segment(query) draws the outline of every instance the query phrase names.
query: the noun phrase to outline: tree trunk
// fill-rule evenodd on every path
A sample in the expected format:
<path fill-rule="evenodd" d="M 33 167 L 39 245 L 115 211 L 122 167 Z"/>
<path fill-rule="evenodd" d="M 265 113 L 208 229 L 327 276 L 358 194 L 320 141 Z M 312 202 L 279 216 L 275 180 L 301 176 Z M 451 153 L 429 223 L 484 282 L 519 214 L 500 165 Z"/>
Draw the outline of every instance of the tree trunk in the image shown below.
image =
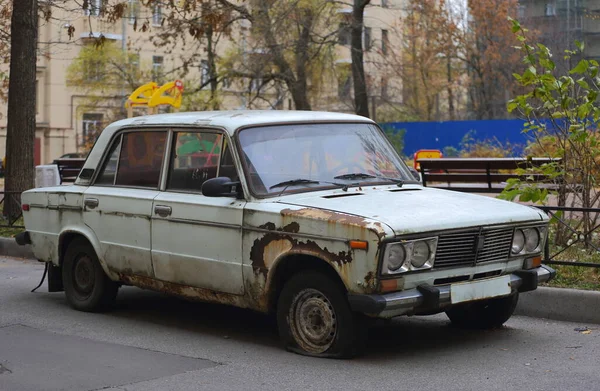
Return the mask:
<path fill-rule="evenodd" d="M 35 170 L 34 165 L 34 147 L 36 123 L 36 61 L 38 18 L 38 5 L 37 0 L 13 0 L 13 10 L 11 22 L 11 53 L 7 123 L 5 185 L 4 213 L 12 219 L 20 214 L 20 192 L 34 187 Z"/>
<path fill-rule="evenodd" d="M 448 83 L 447 88 L 448 98 L 448 102 L 449 120 L 456 120 L 455 113 L 454 102 L 453 89 L 452 70 L 451 61 L 451 57 L 447 55 L 447 79 Z"/>
<path fill-rule="evenodd" d="M 369 117 L 369 105 L 364 67 L 363 52 L 362 36 L 364 25 L 364 20 L 363 16 L 365 7 L 370 3 L 370 0 L 354 0 L 352 13 L 351 36 L 351 48 L 352 72 L 354 91 L 355 113 L 365 117 Z"/>
<path fill-rule="evenodd" d="M 220 110 L 220 105 L 216 97 L 217 95 L 218 84 L 216 64 L 215 57 L 216 57 L 213 42 L 213 29 L 212 25 L 208 25 L 206 30 L 207 48 L 208 65 L 209 69 L 210 89 L 211 104 L 213 110 Z"/>

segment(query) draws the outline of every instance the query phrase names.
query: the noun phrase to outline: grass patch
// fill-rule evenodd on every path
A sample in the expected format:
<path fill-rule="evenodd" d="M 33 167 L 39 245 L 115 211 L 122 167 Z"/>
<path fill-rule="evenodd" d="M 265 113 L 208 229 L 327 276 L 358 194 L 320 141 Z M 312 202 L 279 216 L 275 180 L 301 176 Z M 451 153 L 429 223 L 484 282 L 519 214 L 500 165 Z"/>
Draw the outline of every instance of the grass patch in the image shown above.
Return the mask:
<path fill-rule="evenodd" d="M 548 283 L 542 284 L 545 286 L 600 291 L 600 268 L 590 267 L 571 266 L 553 265 L 549 265 L 557 271 L 556 277 Z M 600 264 L 600 253 L 590 252 L 580 247 L 574 246 L 569 248 L 555 258 L 554 260 L 571 261 Z M 551 249 L 551 254 L 555 253 L 558 249 Z"/>

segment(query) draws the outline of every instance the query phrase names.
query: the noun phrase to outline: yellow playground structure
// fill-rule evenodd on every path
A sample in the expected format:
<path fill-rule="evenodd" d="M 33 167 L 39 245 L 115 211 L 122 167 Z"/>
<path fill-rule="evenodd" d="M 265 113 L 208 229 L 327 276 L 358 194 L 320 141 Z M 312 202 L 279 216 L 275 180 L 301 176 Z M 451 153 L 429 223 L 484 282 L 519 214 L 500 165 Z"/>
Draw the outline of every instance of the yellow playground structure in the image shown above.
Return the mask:
<path fill-rule="evenodd" d="M 160 86 L 154 82 L 150 82 L 143 85 L 138 88 L 130 95 L 125 104 L 129 118 L 133 116 L 133 107 L 148 107 L 148 114 L 156 114 L 157 106 L 162 105 L 170 105 L 177 109 L 179 109 L 181 105 L 184 86 L 182 80 L 176 80 Z"/>

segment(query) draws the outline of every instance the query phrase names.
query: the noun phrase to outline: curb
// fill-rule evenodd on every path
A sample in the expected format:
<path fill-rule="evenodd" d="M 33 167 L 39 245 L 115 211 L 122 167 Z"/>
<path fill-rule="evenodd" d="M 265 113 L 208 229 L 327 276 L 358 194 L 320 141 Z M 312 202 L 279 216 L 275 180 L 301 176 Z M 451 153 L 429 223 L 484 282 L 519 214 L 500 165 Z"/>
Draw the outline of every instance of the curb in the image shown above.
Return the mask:
<path fill-rule="evenodd" d="M 600 292 L 561 288 L 538 287 L 535 291 L 525 293 L 519 296 L 519 301 L 515 313 L 517 315 L 522 315 L 532 317 L 563 321 L 600 324 Z"/>
<path fill-rule="evenodd" d="M 26 245 L 22 246 L 17 244 L 14 238 L 10 238 L 0 237 L 0 256 L 13 257 L 25 258 L 30 259 L 35 259 L 31 246 L 32 245 Z"/>

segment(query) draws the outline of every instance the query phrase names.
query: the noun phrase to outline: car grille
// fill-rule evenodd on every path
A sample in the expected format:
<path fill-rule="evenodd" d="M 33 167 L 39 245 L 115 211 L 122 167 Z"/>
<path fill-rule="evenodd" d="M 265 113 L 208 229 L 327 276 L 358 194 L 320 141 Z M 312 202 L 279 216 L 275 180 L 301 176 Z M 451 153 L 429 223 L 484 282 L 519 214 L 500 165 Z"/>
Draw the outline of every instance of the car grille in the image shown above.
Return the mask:
<path fill-rule="evenodd" d="M 508 259 L 511 247 L 513 232 L 514 228 L 493 228 L 489 229 L 477 229 L 441 235 L 439 236 L 435 259 L 434 267 L 438 268 L 460 266 L 469 266 L 478 263 L 494 261 L 500 261 Z M 478 237 L 483 237 L 484 241 L 483 247 L 477 250 Z"/>

